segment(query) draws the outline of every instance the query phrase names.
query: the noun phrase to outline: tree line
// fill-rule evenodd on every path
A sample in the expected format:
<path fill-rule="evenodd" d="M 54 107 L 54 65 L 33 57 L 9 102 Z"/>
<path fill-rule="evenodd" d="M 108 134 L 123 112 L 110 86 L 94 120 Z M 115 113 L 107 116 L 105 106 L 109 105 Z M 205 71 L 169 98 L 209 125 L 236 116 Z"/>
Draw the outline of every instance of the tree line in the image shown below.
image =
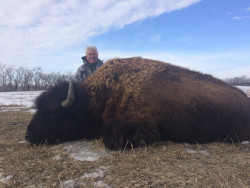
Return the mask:
<path fill-rule="evenodd" d="M 250 86 L 250 78 L 248 78 L 248 77 L 244 75 L 244 76 L 237 77 L 226 79 L 225 78 L 225 82 L 229 83 L 230 85 L 237 86 Z"/>
<path fill-rule="evenodd" d="M 41 90 L 45 90 L 54 85 L 59 81 L 74 79 L 74 75 L 72 72 L 68 72 L 63 74 L 54 72 L 50 73 L 45 73 L 42 69 L 41 67 L 37 67 L 30 69 L 26 67 L 20 67 L 10 66 L 4 65 L 0 63 L 0 92 L 13 91 L 22 91 Z"/>

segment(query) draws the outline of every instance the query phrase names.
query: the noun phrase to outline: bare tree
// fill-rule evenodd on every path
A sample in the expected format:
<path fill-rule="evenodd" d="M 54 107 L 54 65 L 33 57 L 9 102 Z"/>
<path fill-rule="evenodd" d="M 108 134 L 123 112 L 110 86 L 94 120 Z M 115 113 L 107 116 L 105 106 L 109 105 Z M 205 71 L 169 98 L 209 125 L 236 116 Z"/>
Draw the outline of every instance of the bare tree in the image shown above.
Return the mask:
<path fill-rule="evenodd" d="M 15 68 L 14 81 L 14 91 L 17 91 L 18 89 L 21 85 L 22 79 L 23 81 L 24 71 L 24 67 L 20 67 L 16 69 Z"/>
<path fill-rule="evenodd" d="M 66 72 L 65 74 L 60 75 L 60 76 L 57 81 L 65 81 L 74 80 L 75 76 L 74 77 L 74 73 L 70 72 Z"/>
<path fill-rule="evenodd" d="M 34 85 L 34 89 L 37 90 L 41 89 L 41 79 L 42 71 L 41 67 L 36 67 L 32 69 L 33 75 Z"/>
<path fill-rule="evenodd" d="M 7 86 L 6 88 L 7 84 L 7 79 L 6 66 L 5 65 L 1 65 L 0 63 L 0 78 L 1 84 L 3 88 L 4 92 L 5 91 L 7 90 Z"/>
<path fill-rule="evenodd" d="M 68 72 L 64 74 L 58 73 L 60 72 L 45 73 L 43 72 L 41 67 L 36 67 L 30 70 L 30 69 L 22 67 L 16 68 L 14 67 L 16 66 L 7 66 L 0 63 L 0 91 L 7 91 L 14 90 L 14 91 L 21 90 L 42 90 L 47 89 L 52 86 L 56 84 L 57 82 L 64 81 L 72 80 L 74 79 L 74 75 L 72 72 Z"/>
<path fill-rule="evenodd" d="M 226 79 L 225 81 L 230 84 L 236 86 L 250 86 L 250 79 L 249 77 L 248 79 L 246 75 L 243 75 L 243 76 L 231 78 L 230 79 Z"/>
<path fill-rule="evenodd" d="M 50 75 L 51 83 L 53 83 L 49 86 L 52 86 L 56 84 L 60 77 L 61 76 L 60 73 L 57 73 L 53 72 L 48 75 Z"/>
<path fill-rule="evenodd" d="M 33 77 L 33 72 L 27 68 L 25 68 L 23 74 L 23 78 L 21 84 L 23 90 L 30 91 L 32 85 L 33 79 L 32 81 Z"/>
<path fill-rule="evenodd" d="M 51 86 L 52 86 L 52 80 L 50 74 L 43 73 L 42 75 L 41 73 L 40 79 L 41 77 L 41 82 L 44 89 L 46 89 Z"/>
<path fill-rule="evenodd" d="M 14 86 L 13 88 L 14 82 L 13 84 L 14 76 L 14 72 L 15 74 L 14 70 L 14 66 L 10 66 L 6 68 L 6 84 L 8 88 L 6 89 L 9 91 L 13 91 L 13 90 Z"/>

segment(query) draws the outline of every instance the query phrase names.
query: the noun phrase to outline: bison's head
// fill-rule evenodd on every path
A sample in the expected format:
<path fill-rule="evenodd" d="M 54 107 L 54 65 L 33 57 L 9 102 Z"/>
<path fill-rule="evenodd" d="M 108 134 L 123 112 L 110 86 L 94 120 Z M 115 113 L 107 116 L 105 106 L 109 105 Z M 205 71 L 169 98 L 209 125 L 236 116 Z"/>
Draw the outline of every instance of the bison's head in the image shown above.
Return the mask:
<path fill-rule="evenodd" d="M 59 142 L 78 139 L 91 137 L 91 128 L 88 123 L 88 104 L 87 95 L 82 85 L 75 83 L 70 82 L 70 84 L 63 82 L 43 93 L 37 98 L 35 103 L 37 108 L 37 111 L 30 123 L 27 130 L 26 136 L 26 140 L 33 144 L 53 144 Z"/>

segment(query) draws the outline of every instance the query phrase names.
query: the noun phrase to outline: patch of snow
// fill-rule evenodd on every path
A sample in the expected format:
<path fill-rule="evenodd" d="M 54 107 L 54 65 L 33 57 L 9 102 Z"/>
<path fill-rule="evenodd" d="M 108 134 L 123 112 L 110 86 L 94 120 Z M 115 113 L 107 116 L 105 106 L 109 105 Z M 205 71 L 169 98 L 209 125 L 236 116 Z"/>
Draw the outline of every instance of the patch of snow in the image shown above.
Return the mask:
<path fill-rule="evenodd" d="M 71 157 L 76 160 L 83 161 L 94 161 L 98 160 L 103 157 L 109 156 L 110 154 L 104 149 L 102 149 L 96 150 L 92 142 L 88 141 L 74 141 L 76 142 L 71 142 L 63 143 L 63 148 L 67 154 Z M 61 187 L 68 188 L 79 187 L 83 186 L 84 181 L 80 181 L 78 180 L 83 180 L 86 178 L 92 178 L 94 179 L 100 177 L 104 177 L 104 174 L 109 167 L 101 166 L 93 172 L 88 173 L 84 173 L 80 178 L 72 179 L 61 182 Z M 108 185 L 101 181 L 94 183 L 94 187 L 101 187 L 110 188 Z M 56 156 L 54 158 L 55 160 L 59 160 L 62 158 L 55 152 Z M 52 149 L 54 150 L 54 146 Z"/>
<path fill-rule="evenodd" d="M 106 184 L 102 181 L 99 181 L 94 183 L 94 188 L 112 188 Z"/>
<path fill-rule="evenodd" d="M 3 111 L 20 111 L 20 109 L 25 108 L 32 108 L 34 103 L 34 101 L 38 95 L 39 95 L 44 91 L 18 91 L 16 92 L 0 92 L 0 105 L 3 105 L 4 107 L 1 107 L 0 110 Z M 9 106 L 11 107 L 5 107 L 8 106 L 10 105 L 14 105 L 15 107 Z M 34 109 L 29 112 L 34 113 Z M 17 105 L 19 107 L 16 107 Z"/>
<path fill-rule="evenodd" d="M 69 156 L 77 160 L 82 161 L 94 161 L 98 160 L 103 157 L 109 156 L 108 152 L 105 150 L 104 149 L 100 150 L 95 150 L 95 149 L 92 143 L 87 141 L 79 141 L 75 142 L 68 142 L 64 144 L 64 149 L 68 152 Z"/>
<path fill-rule="evenodd" d="M 0 179 L 0 183 L 7 183 L 12 177 L 13 179 L 13 175 L 9 175 L 5 177 L 1 177 Z"/>
<path fill-rule="evenodd" d="M 26 112 L 28 112 L 32 114 L 36 113 L 36 110 L 35 109 L 31 109 Z"/>
<path fill-rule="evenodd" d="M 61 187 L 68 188 L 74 188 L 75 186 L 75 180 L 67 180 L 65 181 L 60 183 L 61 185 Z"/>
<path fill-rule="evenodd" d="M 250 141 L 242 141 L 244 142 L 240 142 L 243 144 L 250 144 Z"/>
<path fill-rule="evenodd" d="M 26 144 L 28 142 L 24 140 L 20 141 L 17 142 L 21 144 Z"/>
<path fill-rule="evenodd" d="M 0 105 L 6 105 L 4 106 L 11 105 L 15 105 L 28 107 L 32 107 L 34 99 L 44 91 L 18 91 L 16 92 L 0 92 L 0 98 L 3 100 L 0 100 Z"/>
<path fill-rule="evenodd" d="M 92 173 L 85 173 L 82 177 L 81 175 L 81 179 L 88 178 L 92 178 L 103 177 L 104 176 L 104 172 L 108 169 L 108 167 L 102 166 L 100 166 L 98 170 L 97 168 L 97 171 Z"/>
<path fill-rule="evenodd" d="M 103 177 L 104 176 L 104 172 L 103 171 L 99 169 L 97 172 L 89 173 L 87 173 L 80 177 L 83 178 L 92 178 Z"/>
<path fill-rule="evenodd" d="M 245 93 L 250 97 L 250 86 L 237 86 L 235 87 L 241 90 Z"/>
<path fill-rule="evenodd" d="M 235 86 L 238 88 L 242 90 L 243 91 L 247 91 L 245 92 L 249 91 L 250 93 L 250 86 Z"/>

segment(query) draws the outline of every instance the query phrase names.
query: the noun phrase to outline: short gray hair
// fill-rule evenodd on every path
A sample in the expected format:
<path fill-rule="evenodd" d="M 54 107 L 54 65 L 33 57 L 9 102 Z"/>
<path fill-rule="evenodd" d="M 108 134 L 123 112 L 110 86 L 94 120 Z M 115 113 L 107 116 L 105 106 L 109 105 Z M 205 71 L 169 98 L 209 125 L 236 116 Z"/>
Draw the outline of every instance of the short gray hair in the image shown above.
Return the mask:
<path fill-rule="evenodd" d="M 96 47 L 94 46 L 87 46 L 85 52 L 87 54 L 88 50 L 91 50 L 89 49 L 94 50 L 97 52 L 98 55 L 98 51 Z"/>

